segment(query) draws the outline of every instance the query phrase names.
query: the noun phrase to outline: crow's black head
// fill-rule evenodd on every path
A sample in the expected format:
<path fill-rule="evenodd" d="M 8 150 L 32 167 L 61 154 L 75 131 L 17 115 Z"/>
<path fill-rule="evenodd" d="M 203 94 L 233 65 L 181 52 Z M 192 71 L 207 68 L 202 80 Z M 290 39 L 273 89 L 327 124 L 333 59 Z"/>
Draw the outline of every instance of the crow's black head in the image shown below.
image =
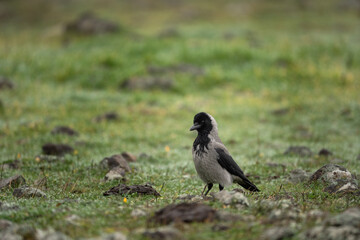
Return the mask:
<path fill-rule="evenodd" d="M 213 128 L 211 116 L 204 112 L 199 112 L 201 113 L 196 114 L 193 121 L 194 125 L 190 128 L 190 131 L 196 130 L 200 133 L 210 133 L 210 132 Z"/>

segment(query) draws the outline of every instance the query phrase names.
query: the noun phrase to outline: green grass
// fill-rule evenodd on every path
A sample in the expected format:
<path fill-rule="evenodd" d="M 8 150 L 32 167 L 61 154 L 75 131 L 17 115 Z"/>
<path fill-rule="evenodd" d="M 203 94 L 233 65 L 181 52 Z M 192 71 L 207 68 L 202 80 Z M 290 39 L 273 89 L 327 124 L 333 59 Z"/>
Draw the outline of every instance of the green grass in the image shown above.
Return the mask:
<path fill-rule="evenodd" d="M 250 12 L 238 18 L 223 12 L 225 7 L 218 3 L 204 8 L 204 2 L 193 4 L 195 9 L 208 9 L 194 19 L 184 22 L 179 20 L 177 8 L 155 6 L 149 10 L 154 16 L 144 16 L 148 21 L 131 22 L 135 15 L 143 11 L 134 7 L 117 15 L 111 5 L 98 8 L 99 15 L 122 21 L 127 30 L 118 34 L 90 37 L 71 38 L 70 43 L 64 47 L 61 36 L 47 38 L 48 27 L 34 19 L 33 29 L 27 29 L 15 19 L 5 26 L 6 34 L 0 41 L 0 74 L 12 79 L 16 85 L 15 90 L 2 90 L 0 97 L 3 107 L 0 113 L 0 162 L 21 158 L 23 165 L 19 170 L 6 170 L 1 173 L 3 178 L 22 173 L 30 185 L 36 186 L 35 180 L 47 178 L 46 189 L 48 199 L 15 199 L 11 189 L 0 191 L 0 200 L 20 205 L 20 211 L 0 211 L 1 218 L 42 228 L 52 227 L 75 238 L 95 236 L 105 232 L 121 231 L 136 239 L 135 230 L 146 226 L 147 217 L 133 218 L 129 215 L 134 208 L 144 208 L 150 213 L 174 201 L 181 194 L 200 194 L 203 184 L 197 177 L 192 161 L 191 148 L 195 135 L 188 130 L 196 113 L 202 111 L 209 112 L 217 119 L 221 138 L 244 171 L 260 179 L 252 179 L 263 192 L 248 196 L 251 207 L 243 210 L 226 209 L 246 216 L 255 215 L 253 224 L 240 221 L 231 224 L 231 229 L 224 232 L 211 232 L 211 224 L 193 224 L 181 227 L 187 239 L 240 239 L 256 239 L 272 224 L 261 224 L 269 212 L 257 204 L 256 200 L 292 197 L 301 210 L 319 209 L 333 213 L 340 212 L 351 206 L 360 206 L 359 198 L 334 196 L 323 192 L 322 186 L 303 184 L 291 185 L 286 179 L 288 173 L 297 167 L 312 172 L 326 164 L 327 160 L 315 157 L 309 159 L 282 155 L 289 145 L 306 145 L 316 153 L 322 148 L 327 148 L 343 161 L 342 165 L 358 176 L 360 172 L 358 160 L 360 141 L 360 70 L 359 19 L 353 11 L 339 12 L 330 6 L 314 6 L 302 13 L 285 0 L 282 7 L 295 15 L 290 16 L 268 4 L 255 4 Z M 101 181 L 106 173 L 96 165 L 105 157 L 127 150 L 135 154 L 146 153 L 152 157 L 131 164 L 134 171 L 126 176 L 128 184 L 144 184 L 150 182 L 158 191 L 163 187 L 160 198 L 129 196 L 125 204 L 121 196 L 103 197 L 102 193 L 118 183 Z M 204 69 L 204 74 L 196 76 L 180 72 L 170 74 L 176 84 L 172 90 L 133 91 L 122 90 L 117 87 L 126 79 L 135 76 L 148 76 L 147 66 L 171 66 L 185 63 Z M 41 153 L 41 147 L 45 142 L 68 143 L 78 151 L 77 155 L 67 155 L 63 162 L 48 163 L 35 161 L 35 156 Z M 49 133 L 57 125 L 71 126 L 81 134 L 77 137 L 55 136 Z M 96 123 L 92 121 L 93 117 L 109 111 L 116 111 L 120 116 L 119 121 Z M 158 31 L 169 25 L 177 25 L 181 37 L 157 38 Z M 67 14 L 48 16 L 49 21 L 68 19 L 80 9 L 79 5 Z M 286 171 L 266 166 L 267 161 L 286 164 Z M 288 115 L 274 116 L 271 111 L 288 107 Z M 298 232 L 311 226 L 298 221 Z M 73 224 L 67 220 L 72 214 L 79 216 Z M 216 208 L 223 209 L 219 203 L 208 202 Z M 319 9 L 328 9 L 323 14 L 319 14 Z M 232 35 L 231 39 L 224 38 L 227 33 Z M 166 146 L 171 147 L 169 152 L 164 151 Z M 67 198 L 77 201 L 63 202 Z M 280 176 L 271 180 L 271 176 Z"/>

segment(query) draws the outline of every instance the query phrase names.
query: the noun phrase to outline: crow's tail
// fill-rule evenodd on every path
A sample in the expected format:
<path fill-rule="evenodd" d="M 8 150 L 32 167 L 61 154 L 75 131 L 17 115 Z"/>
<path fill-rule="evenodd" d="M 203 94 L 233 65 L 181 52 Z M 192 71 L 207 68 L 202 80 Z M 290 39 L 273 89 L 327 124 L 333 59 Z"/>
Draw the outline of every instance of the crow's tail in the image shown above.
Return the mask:
<path fill-rule="evenodd" d="M 237 181 L 236 182 L 243 187 L 248 190 L 254 192 L 260 192 L 260 190 L 248 179 L 244 176 L 240 176 L 242 177 Z"/>

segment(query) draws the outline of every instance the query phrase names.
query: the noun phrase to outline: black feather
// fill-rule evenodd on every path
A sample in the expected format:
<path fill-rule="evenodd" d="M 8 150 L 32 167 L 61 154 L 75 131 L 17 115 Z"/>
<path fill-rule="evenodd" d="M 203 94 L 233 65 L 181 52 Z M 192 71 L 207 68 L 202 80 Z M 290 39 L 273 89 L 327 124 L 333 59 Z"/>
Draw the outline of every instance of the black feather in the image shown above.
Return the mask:
<path fill-rule="evenodd" d="M 219 148 L 215 148 L 216 152 L 218 153 L 218 157 L 217 159 L 219 164 L 231 174 L 236 176 L 240 178 L 239 184 L 246 189 L 256 192 L 260 191 L 244 174 L 243 172 L 237 164 L 230 155 L 226 153 L 223 149 Z"/>
<path fill-rule="evenodd" d="M 198 135 L 193 144 L 193 148 L 197 155 L 201 156 L 205 152 L 205 148 L 208 149 L 208 144 L 210 143 L 210 139 L 208 136 L 213 128 L 210 117 L 206 113 L 202 112 L 199 113 L 194 116 L 194 123 L 201 125 L 201 126 L 198 130 L 197 128 L 198 134 Z M 198 145 L 199 145 L 199 149 L 197 150 L 196 150 Z"/>

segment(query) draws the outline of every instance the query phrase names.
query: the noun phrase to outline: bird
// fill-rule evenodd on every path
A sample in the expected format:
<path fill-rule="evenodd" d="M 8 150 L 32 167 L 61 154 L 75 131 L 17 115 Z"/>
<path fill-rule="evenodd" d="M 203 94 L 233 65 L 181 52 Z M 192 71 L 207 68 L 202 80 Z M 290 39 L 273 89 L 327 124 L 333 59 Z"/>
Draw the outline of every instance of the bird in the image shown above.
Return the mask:
<path fill-rule="evenodd" d="M 195 168 L 200 179 L 206 184 L 201 194 L 202 196 L 207 186 L 206 196 L 212 188 L 214 184 L 219 184 L 219 190 L 222 191 L 225 187 L 230 185 L 234 182 L 253 192 L 259 192 L 260 190 L 246 177 L 241 169 L 234 160 L 225 146 L 222 142 L 218 135 L 218 126 L 216 121 L 210 114 L 203 112 L 199 112 L 194 116 L 193 125 L 190 129 L 190 131 L 196 130 L 198 134 L 193 144 L 192 153 Z"/>

